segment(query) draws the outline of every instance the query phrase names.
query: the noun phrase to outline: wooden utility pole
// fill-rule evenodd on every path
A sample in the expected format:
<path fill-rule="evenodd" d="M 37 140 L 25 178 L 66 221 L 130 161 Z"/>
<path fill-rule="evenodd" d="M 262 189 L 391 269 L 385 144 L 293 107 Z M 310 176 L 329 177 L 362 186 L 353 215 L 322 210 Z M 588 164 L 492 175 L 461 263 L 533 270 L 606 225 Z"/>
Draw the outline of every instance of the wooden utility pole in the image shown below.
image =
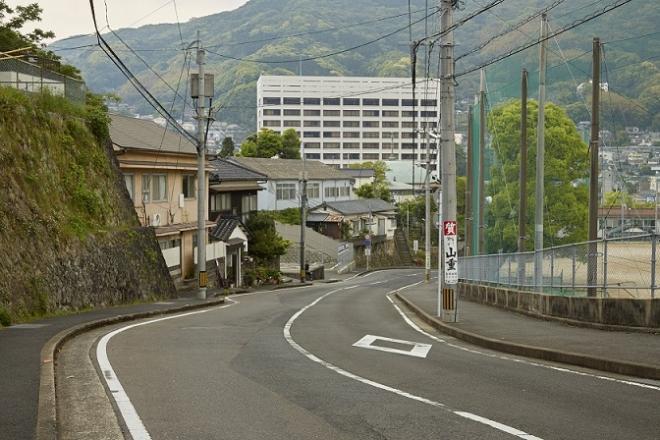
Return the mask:
<path fill-rule="evenodd" d="M 536 205 L 535 206 L 535 239 L 534 243 L 535 257 L 535 275 L 534 279 L 536 288 L 540 293 L 543 289 L 543 234 L 544 212 L 544 169 L 545 139 L 544 135 L 545 129 L 545 117 L 544 113 L 545 101 L 547 57 L 546 53 L 547 47 L 547 34 L 548 30 L 546 13 L 542 15 L 541 37 L 539 71 L 539 95 L 537 129 L 536 183 L 535 194 Z"/>
<path fill-rule="evenodd" d="M 598 165 L 599 155 L 599 114 L 600 92 L 600 42 L 599 38 L 594 38 L 593 43 L 592 103 L 591 120 L 590 155 L 590 171 L 589 204 L 588 239 L 590 242 L 589 246 L 588 267 L 588 287 L 587 291 L 588 295 L 594 297 L 597 295 L 597 241 L 598 219 L 598 189 L 599 169 Z"/>
<path fill-rule="evenodd" d="M 478 188 L 479 200 L 478 231 L 478 245 L 476 254 L 479 255 L 485 253 L 485 243 L 484 239 L 485 231 L 485 223 L 484 219 L 485 215 L 485 144 L 486 122 L 486 114 L 485 101 L 486 97 L 485 82 L 485 72 L 482 68 L 481 72 L 479 105 L 480 107 L 479 140 L 479 190 Z"/>
<path fill-rule="evenodd" d="M 472 163 L 473 159 L 473 123 L 472 118 L 473 110 L 471 105 L 468 110 L 468 122 L 467 145 L 467 177 L 465 199 L 465 221 L 466 225 L 465 240 L 465 256 L 470 256 L 472 248 L 473 226 L 473 221 L 472 217 L 473 213 L 472 206 L 473 178 L 473 167 Z"/>
<path fill-rule="evenodd" d="M 526 69 L 523 69 L 521 83 L 521 98 L 520 151 L 520 163 L 519 180 L 520 184 L 519 191 L 519 201 L 518 224 L 519 228 L 518 247 L 518 253 L 525 252 L 526 229 L 527 199 L 527 108 L 527 97 L 528 73 Z M 525 277 L 525 263 L 522 256 L 518 260 L 519 285 L 523 286 Z"/>

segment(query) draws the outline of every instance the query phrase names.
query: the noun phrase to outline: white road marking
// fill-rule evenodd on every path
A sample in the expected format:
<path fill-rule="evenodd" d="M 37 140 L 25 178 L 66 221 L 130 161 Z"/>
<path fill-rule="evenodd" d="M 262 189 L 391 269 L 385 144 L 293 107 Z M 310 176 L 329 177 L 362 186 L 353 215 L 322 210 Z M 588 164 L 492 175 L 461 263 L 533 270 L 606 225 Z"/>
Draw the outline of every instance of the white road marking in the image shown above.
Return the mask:
<path fill-rule="evenodd" d="M 389 282 L 389 280 L 384 280 L 380 281 L 374 282 L 367 284 L 370 285 L 376 285 L 383 284 Z"/>
<path fill-rule="evenodd" d="M 496 359 L 518 363 L 531 366 L 543 368 L 560 372 L 612 382 L 656 391 L 660 391 L 660 387 L 644 383 L 604 376 L 552 365 L 522 359 L 514 358 L 509 356 L 483 352 L 449 342 L 425 331 L 410 319 L 392 299 L 390 295 L 413 286 L 421 284 L 421 282 L 388 292 L 387 298 L 405 322 L 415 330 L 431 339 L 445 344 L 450 347 L 463 351 L 478 355 Z"/>
<path fill-rule="evenodd" d="M 133 440 L 151 440 L 151 436 L 146 429 L 117 376 L 112 367 L 107 354 L 107 345 L 111 338 L 120 333 L 133 328 L 159 322 L 204 313 L 229 307 L 239 303 L 231 300 L 232 304 L 184 313 L 133 324 L 117 329 L 103 336 L 97 346 L 96 355 L 99 366 L 109 390 L 115 401 Z"/>
<path fill-rule="evenodd" d="M 366 335 L 352 345 L 356 347 L 369 349 L 391 353 L 405 355 L 414 357 L 425 358 L 432 347 L 430 344 L 417 343 L 408 341 L 371 335 Z M 373 343 L 380 340 L 409 346 L 412 347 L 407 350 L 373 345 Z"/>
<path fill-rule="evenodd" d="M 412 394 L 365 378 L 350 372 L 320 358 L 308 351 L 297 343 L 291 336 L 291 328 L 296 319 L 301 316 L 304 312 L 332 294 L 345 289 L 337 289 L 326 293 L 296 312 L 287 322 L 284 327 L 283 332 L 286 341 L 297 351 L 312 361 L 319 364 L 328 369 L 348 378 L 373 387 L 416 401 L 442 409 L 463 418 L 478 422 L 523 439 L 532 440 L 543 440 L 539 438 L 512 427 L 466 412 L 453 410 L 443 403 Z"/>

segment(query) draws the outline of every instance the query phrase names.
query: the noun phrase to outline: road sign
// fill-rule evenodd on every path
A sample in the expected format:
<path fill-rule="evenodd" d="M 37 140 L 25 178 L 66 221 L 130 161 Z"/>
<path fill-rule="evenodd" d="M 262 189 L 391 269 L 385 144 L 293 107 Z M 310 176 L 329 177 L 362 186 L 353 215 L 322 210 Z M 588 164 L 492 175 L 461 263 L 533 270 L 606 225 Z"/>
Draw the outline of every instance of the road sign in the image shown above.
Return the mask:
<path fill-rule="evenodd" d="M 363 243 L 366 248 L 371 248 L 371 245 L 372 243 L 370 239 L 365 239 Z"/>
<path fill-rule="evenodd" d="M 413 240 L 413 249 L 414 253 L 417 253 L 419 250 L 419 244 L 418 240 Z"/>
<path fill-rule="evenodd" d="M 447 236 L 456 236 L 457 234 L 457 222 L 455 221 L 446 221 L 443 223 L 444 227 L 444 235 Z"/>
<path fill-rule="evenodd" d="M 458 270 L 457 247 L 457 221 L 445 221 L 443 224 L 444 260 L 444 280 L 445 284 L 452 285 L 458 283 Z"/>
<path fill-rule="evenodd" d="M 370 247 L 366 247 L 365 250 L 365 256 L 371 256 L 371 249 Z"/>

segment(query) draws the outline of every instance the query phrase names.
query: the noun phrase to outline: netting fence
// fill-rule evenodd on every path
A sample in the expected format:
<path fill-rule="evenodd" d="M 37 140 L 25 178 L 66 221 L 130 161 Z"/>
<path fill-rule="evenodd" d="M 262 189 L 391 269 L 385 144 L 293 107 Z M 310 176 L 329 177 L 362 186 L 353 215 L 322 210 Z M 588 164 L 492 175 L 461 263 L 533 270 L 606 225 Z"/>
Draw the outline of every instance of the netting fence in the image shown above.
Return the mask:
<path fill-rule="evenodd" d="M 655 233 L 631 237 L 615 238 L 547 248 L 539 253 L 532 252 L 484 255 L 465 257 L 459 267 L 459 277 L 466 282 L 495 285 L 551 295 L 574 296 L 585 296 L 589 295 L 607 298 L 655 298 L 657 294 L 657 265 L 658 237 Z M 535 271 L 537 258 L 540 263 L 538 277 Z"/>
<path fill-rule="evenodd" d="M 47 68 L 45 64 L 34 64 L 15 58 L 9 57 L 0 59 L 0 86 L 11 87 L 25 92 L 34 93 L 39 93 L 46 91 L 57 96 L 62 96 L 74 102 L 84 102 L 86 94 L 86 87 L 83 81 L 66 76 Z"/>

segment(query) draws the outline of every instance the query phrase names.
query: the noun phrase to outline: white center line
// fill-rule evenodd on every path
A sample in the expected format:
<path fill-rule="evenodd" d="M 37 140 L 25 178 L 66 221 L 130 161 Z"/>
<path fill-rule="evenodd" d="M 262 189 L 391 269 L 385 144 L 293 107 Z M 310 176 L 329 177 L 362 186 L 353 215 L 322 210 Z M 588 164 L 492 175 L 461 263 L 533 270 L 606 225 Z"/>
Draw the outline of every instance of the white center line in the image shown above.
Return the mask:
<path fill-rule="evenodd" d="M 332 294 L 345 289 L 335 289 L 321 296 L 295 313 L 287 322 L 284 327 L 283 332 L 286 341 L 297 351 L 312 361 L 321 365 L 328 369 L 348 378 L 373 387 L 413 400 L 442 409 L 463 418 L 483 424 L 517 437 L 529 440 L 543 440 L 539 438 L 504 424 L 466 412 L 454 410 L 442 403 L 406 392 L 368 379 L 350 372 L 320 358 L 308 351 L 297 343 L 291 336 L 291 328 L 296 319 L 301 316 L 304 312 Z"/>

